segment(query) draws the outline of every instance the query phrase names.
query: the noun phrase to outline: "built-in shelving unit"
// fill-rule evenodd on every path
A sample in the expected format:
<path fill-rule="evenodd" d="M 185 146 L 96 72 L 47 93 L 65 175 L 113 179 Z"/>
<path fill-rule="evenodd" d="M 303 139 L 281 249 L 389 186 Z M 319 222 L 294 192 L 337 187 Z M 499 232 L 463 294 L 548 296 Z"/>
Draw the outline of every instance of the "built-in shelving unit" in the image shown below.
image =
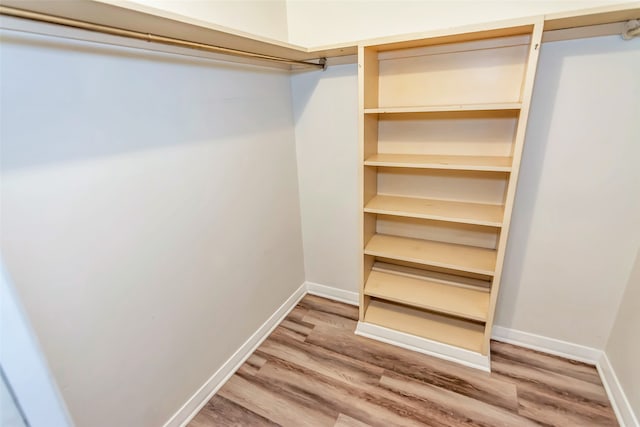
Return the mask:
<path fill-rule="evenodd" d="M 518 21 L 512 26 L 486 27 L 476 31 L 415 40 L 359 46 L 360 118 L 363 252 L 360 321 L 355 332 L 489 370 L 489 342 L 503 263 L 543 24 L 541 20 Z"/>
<path fill-rule="evenodd" d="M 393 215 L 405 217 L 426 219 L 499 227 L 501 226 L 504 213 L 504 207 L 499 205 L 419 198 L 378 194 L 365 205 L 364 212 L 385 215 Z"/>

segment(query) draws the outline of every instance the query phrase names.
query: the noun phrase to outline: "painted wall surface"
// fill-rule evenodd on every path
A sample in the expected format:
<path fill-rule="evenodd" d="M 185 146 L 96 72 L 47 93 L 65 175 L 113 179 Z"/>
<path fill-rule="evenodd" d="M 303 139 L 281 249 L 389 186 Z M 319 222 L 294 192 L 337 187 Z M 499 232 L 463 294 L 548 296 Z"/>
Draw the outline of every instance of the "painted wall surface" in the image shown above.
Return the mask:
<path fill-rule="evenodd" d="M 211 23 L 252 34 L 286 42 L 288 38 L 287 13 L 287 5 L 285 0 L 173 0 L 136 0 L 131 2 Z"/>
<path fill-rule="evenodd" d="M 640 40 L 627 42 L 614 36 L 544 44 L 542 48 L 535 91 L 496 320 L 498 325 L 601 349 L 605 347 L 640 241 L 640 198 L 630 196 L 640 194 L 640 172 L 636 164 L 640 154 L 637 136 L 640 132 L 640 83 L 635 72 L 640 66 Z M 359 208 L 354 180 L 357 172 L 357 65 L 330 67 L 326 73 L 299 74 L 292 79 L 303 225 L 307 280 L 352 291 L 358 291 L 358 233 L 352 229 Z"/>
<path fill-rule="evenodd" d="M 640 44 L 638 40 L 624 41 L 618 36 L 596 38 L 543 44 L 542 48 L 512 224 L 496 321 L 499 325 L 604 350 L 640 241 L 640 196 L 640 170 L 637 166 L 640 150 L 638 139 L 640 132 L 640 81 L 635 72 L 640 66 Z"/>
<path fill-rule="evenodd" d="M 624 1 L 608 0 L 563 0 L 559 1 L 503 0 L 480 1 L 474 0 L 389 0 L 367 1 L 337 0 L 287 0 L 287 17 L 289 42 L 305 46 L 317 46 L 342 43 L 365 39 L 418 32 L 516 18 L 622 3 Z"/>
<path fill-rule="evenodd" d="M 3 258 L 75 423 L 79 426 L 158 426 L 164 424 L 188 399 L 304 281 L 304 273 L 289 75 L 266 69 L 2 31 L 0 94 L 2 157 L 0 229 Z"/>
<path fill-rule="evenodd" d="M 363 1 L 337 0 L 287 0 L 287 19 L 289 27 L 289 42 L 304 46 L 315 46 L 403 34 L 516 18 L 594 7 L 610 4 L 624 3 L 624 1 L 588 0 L 537 1 L 507 0 L 480 1 L 474 0 L 431 0 L 427 1 L 397 0 Z"/>
<path fill-rule="evenodd" d="M 606 348 L 607 355 L 612 365 L 634 412 L 636 419 L 640 419 L 640 367 L 638 363 L 640 356 L 640 335 L 638 331 L 640 327 L 640 251 L 638 251 L 633 269 L 629 277 L 628 283 Z"/>
<path fill-rule="evenodd" d="M 329 286 L 356 291 L 359 274 L 357 267 L 360 255 L 359 234 L 359 215 L 356 202 L 359 194 L 357 167 L 358 150 L 357 105 L 358 90 L 356 64 L 329 67 L 325 72 L 307 72 L 294 75 L 291 80 L 292 88 L 301 208 L 306 280 Z"/>

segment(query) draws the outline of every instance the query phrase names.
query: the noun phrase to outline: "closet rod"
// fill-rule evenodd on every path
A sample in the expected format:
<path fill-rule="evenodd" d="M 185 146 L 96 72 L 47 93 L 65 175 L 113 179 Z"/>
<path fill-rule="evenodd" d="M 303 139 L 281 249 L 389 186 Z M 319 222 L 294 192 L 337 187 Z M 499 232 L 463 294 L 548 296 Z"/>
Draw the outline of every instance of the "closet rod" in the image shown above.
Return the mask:
<path fill-rule="evenodd" d="M 51 15 L 14 8 L 0 5 L 0 15 L 4 15 L 71 27 L 112 35 L 126 37 L 146 41 L 212 52 L 252 58 L 256 59 L 302 66 L 318 68 L 325 68 L 324 62 L 321 58 L 319 63 L 315 63 L 278 57 L 207 44 L 129 30 L 72 19 L 59 17 Z"/>

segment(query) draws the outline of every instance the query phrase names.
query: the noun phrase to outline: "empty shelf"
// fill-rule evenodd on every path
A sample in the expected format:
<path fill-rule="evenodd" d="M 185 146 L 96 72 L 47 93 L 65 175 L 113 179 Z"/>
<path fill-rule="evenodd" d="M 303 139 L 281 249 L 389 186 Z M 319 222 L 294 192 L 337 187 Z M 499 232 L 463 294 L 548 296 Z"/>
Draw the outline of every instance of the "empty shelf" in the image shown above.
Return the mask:
<path fill-rule="evenodd" d="M 507 172 L 511 171 L 512 157 L 488 156 L 455 156 L 412 154 L 392 154 L 380 153 L 369 157 L 365 160 L 364 164 L 368 166 L 395 167 L 437 169 L 488 171 Z"/>
<path fill-rule="evenodd" d="M 482 290 L 476 290 L 435 281 L 415 278 L 377 271 L 372 271 L 369 276 L 364 289 L 366 295 L 411 306 L 482 322 L 486 321 L 490 294 Z"/>
<path fill-rule="evenodd" d="M 428 106 L 404 107 L 390 107 L 368 108 L 364 110 L 364 114 L 381 114 L 404 113 L 423 113 L 438 112 L 461 111 L 476 111 L 509 110 L 519 110 L 521 107 L 521 103 L 517 102 L 510 102 L 506 103 L 467 104 L 438 105 Z"/>
<path fill-rule="evenodd" d="M 494 275 L 496 260 L 496 250 L 456 244 L 379 234 L 375 234 L 369 241 L 365 248 L 364 253 L 369 255 L 443 268 L 468 272 L 490 276 Z"/>
<path fill-rule="evenodd" d="M 396 330 L 410 334 L 477 352 L 481 352 L 484 333 L 483 325 L 438 315 L 424 311 L 390 303 L 386 303 L 378 300 L 371 300 L 365 312 L 364 321 L 376 325 Z"/>
<path fill-rule="evenodd" d="M 394 196 L 381 194 L 376 196 L 365 206 L 364 211 L 370 213 L 446 221 L 498 227 L 502 225 L 504 207 L 500 205 L 495 205 L 428 199 Z"/>

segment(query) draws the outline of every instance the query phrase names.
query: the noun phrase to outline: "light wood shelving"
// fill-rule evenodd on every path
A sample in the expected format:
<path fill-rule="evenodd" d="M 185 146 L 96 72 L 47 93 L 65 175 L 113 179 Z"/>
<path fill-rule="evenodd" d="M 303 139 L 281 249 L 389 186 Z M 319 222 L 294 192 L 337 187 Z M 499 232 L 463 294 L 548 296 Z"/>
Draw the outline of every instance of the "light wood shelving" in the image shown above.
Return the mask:
<path fill-rule="evenodd" d="M 371 271 L 365 286 L 365 294 L 369 296 L 454 316 L 482 322 L 486 321 L 489 302 L 489 293 L 482 290 L 477 290 L 466 287 L 460 287 L 436 281 L 403 276 L 379 271 Z"/>
<path fill-rule="evenodd" d="M 399 154 L 379 153 L 366 158 L 364 163 L 366 166 L 395 167 L 430 169 L 469 170 L 478 171 L 486 171 L 507 172 L 511 171 L 512 158 L 508 157 L 492 156 L 458 156 L 436 155 L 412 154 Z"/>
<path fill-rule="evenodd" d="M 434 105 L 428 106 L 406 107 L 394 107 L 372 108 L 368 108 L 364 110 L 364 114 L 381 114 L 414 113 L 425 113 L 465 111 L 488 111 L 511 110 L 519 110 L 521 107 L 521 103 L 517 102 L 511 102 L 509 103 L 497 103 L 475 104 Z"/>
<path fill-rule="evenodd" d="M 418 310 L 405 306 L 374 299 L 370 301 L 365 310 L 363 321 L 376 325 L 392 329 L 409 334 L 478 352 L 480 352 L 482 347 L 484 326 L 479 324 L 439 315 L 426 311 Z"/>
<path fill-rule="evenodd" d="M 370 213 L 436 220 L 499 227 L 501 226 L 504 213 L 504 206 L 498 205 L 419 198 L 378 194 L 366 204 L 364 211 Z"/>
<path fill-rule="evenodd" d="M 543 24 L 539 19 L 509 27 L 485 27 L 473 32 L 413 40 L 359 46 L 360 122 L 363 250 L 359 333 L 488 369 L 488 352 L 520 162 Z"/>
<path fill-rule="evenodd" d="M 496 259 L 496 250 L 450 243 L 416 239 L 380 234 L 376 234 L 369 241 L 364 250 L 365 255 L 374 256 L 387 259 L 394 259 L 429 266 L 490 276 L 494 274 Z"/>

